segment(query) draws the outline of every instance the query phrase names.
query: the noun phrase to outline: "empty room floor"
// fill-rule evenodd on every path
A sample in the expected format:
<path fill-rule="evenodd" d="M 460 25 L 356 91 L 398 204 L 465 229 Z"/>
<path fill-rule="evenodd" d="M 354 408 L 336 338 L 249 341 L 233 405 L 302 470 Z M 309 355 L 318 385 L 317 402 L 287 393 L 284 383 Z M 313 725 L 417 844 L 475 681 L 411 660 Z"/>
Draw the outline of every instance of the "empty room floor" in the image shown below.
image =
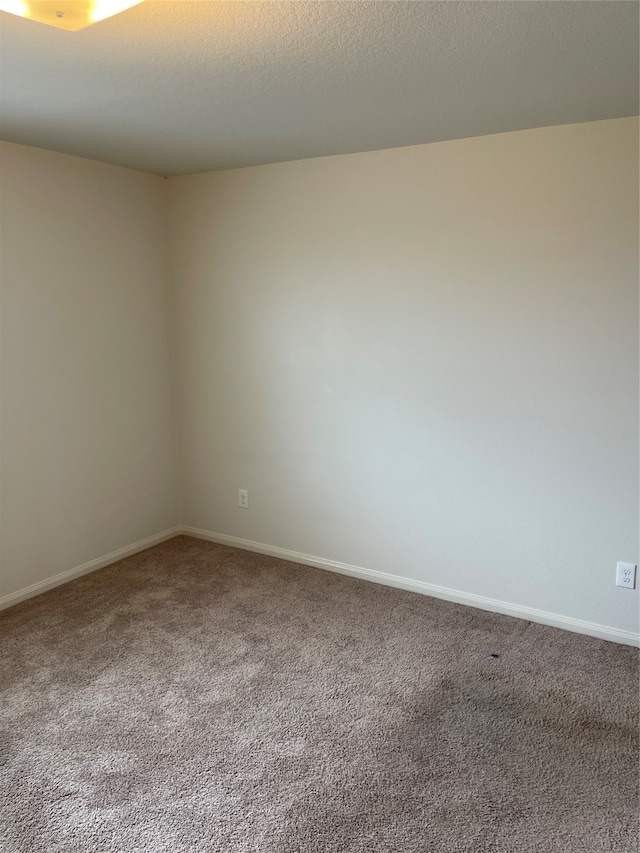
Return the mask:
<path fill-rule="evenodd" d="M 495 853 L 633 853 L 638 850 L 638 650 L 182 536 L 13 607 L 0 616 L 2 767 L 0 850 L 10 853 L 136 853 L 362 853 L 376 851 Z"/>

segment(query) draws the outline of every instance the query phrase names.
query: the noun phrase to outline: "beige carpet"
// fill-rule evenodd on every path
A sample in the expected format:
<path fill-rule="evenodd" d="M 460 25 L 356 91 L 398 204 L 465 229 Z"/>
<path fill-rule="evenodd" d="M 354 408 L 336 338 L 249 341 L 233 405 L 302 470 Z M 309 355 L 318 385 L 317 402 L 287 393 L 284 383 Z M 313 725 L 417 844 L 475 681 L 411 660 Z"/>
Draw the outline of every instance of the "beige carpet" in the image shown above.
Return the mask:
<path fill-rule="evenodd" d="M 5 853 L 201 853 L 485 853 L 638 853 L 638 650 L 191 539 L 180 537 L 12 608 L 0 617 L 2 758 L 0 848 Z"/>

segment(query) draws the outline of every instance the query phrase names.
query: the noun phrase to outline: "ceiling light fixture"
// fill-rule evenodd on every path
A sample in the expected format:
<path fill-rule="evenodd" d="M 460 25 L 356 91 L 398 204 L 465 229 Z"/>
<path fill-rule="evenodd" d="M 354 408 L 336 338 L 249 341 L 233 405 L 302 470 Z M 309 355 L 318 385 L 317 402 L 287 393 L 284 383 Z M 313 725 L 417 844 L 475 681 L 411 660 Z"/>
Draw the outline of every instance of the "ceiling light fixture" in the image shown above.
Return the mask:
<path fill-rule="evenodd" d="M 144 1 L 142 0 L 0 0 L 0 10 L 29 19 L 70 31 L 76 31 L 117 14 Z"/>

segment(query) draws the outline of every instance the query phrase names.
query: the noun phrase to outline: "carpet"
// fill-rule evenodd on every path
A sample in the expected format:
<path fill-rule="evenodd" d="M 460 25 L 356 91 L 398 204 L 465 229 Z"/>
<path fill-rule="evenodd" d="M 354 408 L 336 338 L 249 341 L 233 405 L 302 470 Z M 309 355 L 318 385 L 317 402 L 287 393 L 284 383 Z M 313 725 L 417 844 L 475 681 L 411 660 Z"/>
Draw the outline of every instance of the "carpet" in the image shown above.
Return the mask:
<path fill-rule="evenodd" d="M 1 758 L 0 849 L 6 853 L 441 853 L 638 853 L 638 650 L 186 537 L 179 537 L 13 607 L 0 616 Z"/>

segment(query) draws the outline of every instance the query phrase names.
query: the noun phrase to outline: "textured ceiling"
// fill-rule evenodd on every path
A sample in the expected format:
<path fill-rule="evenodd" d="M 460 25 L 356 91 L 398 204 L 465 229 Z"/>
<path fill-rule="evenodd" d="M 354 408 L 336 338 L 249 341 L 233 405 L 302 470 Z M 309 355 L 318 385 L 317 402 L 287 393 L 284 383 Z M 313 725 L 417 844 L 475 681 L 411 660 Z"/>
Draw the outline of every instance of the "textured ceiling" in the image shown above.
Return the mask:
<path fill-rule="evenodd" d="M 5 139 L 168 175 L 399 146 L 556 124 L 620 117 L 638 113 L 638 4 L 634 2 L 528 1 L 418 2 L 240 2 L 147 0 L 138 7 L 79 32 L 69 33 L 3 13 L 0 17 L 0 135 Z"/>

